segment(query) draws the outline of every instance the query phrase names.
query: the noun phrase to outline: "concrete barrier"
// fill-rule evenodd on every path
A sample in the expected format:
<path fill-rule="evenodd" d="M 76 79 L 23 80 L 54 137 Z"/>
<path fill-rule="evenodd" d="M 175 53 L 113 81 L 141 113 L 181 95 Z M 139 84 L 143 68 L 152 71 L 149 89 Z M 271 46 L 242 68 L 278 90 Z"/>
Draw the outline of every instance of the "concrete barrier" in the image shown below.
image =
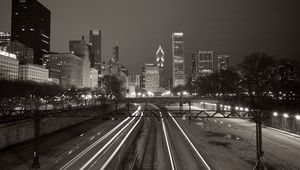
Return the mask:
<path fill-rule="evenodd" d="M 275 116 L 274 117 L 272 113 L 270 113 L 269 120 L 265 120 L 264 123 L 268 126 L 270 126 L 279 129 L 294 133 L 299 134 L 300 134 L 300 120 L 297 120 L 295 116 L 292 115 L 286 118 L 281 115 Z"/>
<path fill-rule="evenodd" d="M 26 121 L 22 121 L 18 122 L 1 124 L 0 129 L 0 149 L 3 148 L 31 139 L 34 137 L 34 124 L 32 120 L 28 120 Z M 64 117 L 62 118 L 51 118 L 43 119 L 41 122 L 41 132 L 40 130 L 41 135 L 47 134 L 54 131 L 65 128 L 70 126 L 84 121 L 90 119 L 89 117 L 74 117 L 76 118 L 68 117 Z"/>

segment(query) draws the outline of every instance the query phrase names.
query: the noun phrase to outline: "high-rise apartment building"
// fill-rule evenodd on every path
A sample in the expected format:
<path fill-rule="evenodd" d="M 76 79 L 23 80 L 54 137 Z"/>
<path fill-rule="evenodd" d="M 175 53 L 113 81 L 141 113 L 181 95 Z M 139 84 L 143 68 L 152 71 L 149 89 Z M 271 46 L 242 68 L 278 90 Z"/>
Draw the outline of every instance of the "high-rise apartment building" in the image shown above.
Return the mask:
<path fill-rule="evenodd" d="M 185 85 L 185 75 L 184 56 L 184 49 L 183 33 L 173 33 L 172 36 L 172 55 L 173 73 L 173 87 L 175 87 L 181 85 Z"/>
<path fill-rule="evenodd" d="M 17 41 L 23 44 L 27 47 L 32 48 L 34 52 L 34 58 L 33 63 L 35 64 L 42 65 L 42 60 L 43 54 L 49 53 L 50 49 L 50 20 L 51 14 L 49 10 L 36 0 L 12 0 L 12 15 L 11 28 L 12 38 L 11 36 L 12 41 Z"/>
<path fill-rule="evenodd" d="M 89 58 L 91 63 L 91 67 L 96 68 L 101 74 L 101 50 L 101 30 L 91 30 L 89 33 L 89 45 L 90 49 L 89 54 Z"/>

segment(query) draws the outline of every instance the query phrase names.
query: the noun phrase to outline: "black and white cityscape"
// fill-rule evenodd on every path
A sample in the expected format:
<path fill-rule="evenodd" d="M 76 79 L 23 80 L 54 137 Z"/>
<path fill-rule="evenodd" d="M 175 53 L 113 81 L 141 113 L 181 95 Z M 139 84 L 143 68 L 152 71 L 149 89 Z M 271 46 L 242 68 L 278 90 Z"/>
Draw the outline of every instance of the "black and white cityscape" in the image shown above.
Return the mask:
<path fill-rule="evenodd" d="M 181 0 L 41 0 L 1 0 L 0 5 L 0 169 L 7 170 L 105 170 L 117 169 L 124 170 L 295 170 L 300 170 L 300 21 L 299 0 L 284 1 L 276 0 L 253 1 Z"/>

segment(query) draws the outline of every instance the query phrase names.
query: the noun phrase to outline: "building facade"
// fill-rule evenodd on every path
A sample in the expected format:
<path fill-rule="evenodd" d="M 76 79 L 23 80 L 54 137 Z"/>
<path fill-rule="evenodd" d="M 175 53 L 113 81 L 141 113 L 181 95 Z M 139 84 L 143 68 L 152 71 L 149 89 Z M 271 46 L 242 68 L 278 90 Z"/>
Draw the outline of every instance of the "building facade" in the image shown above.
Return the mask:
<path fill-rule="evenodd" d="M 50 20 L 51 14 L 49 10 L 36 0 L 12 0 L 12 20 L 11 25 L 12 41 L 17 41 L 23 44 L 27 47 L 32 48 L 34 52 L 34 56 L 33 63 L 35 64 L 42 65 L 42 60 L 43 54 L 49 53 L 50 49 Z"/>
<path fill-rule="evenodd" d="M 4 51 L 0 51 L 0 79 L 15 80 L 19 79 L 18 78 L 19 61 L 17 59 L 15 54 L 8 53 Z"/>
<path fill-rule="evenodd" d="M 89 58 L 91 63 L 91 67 L 96 68 L 101 74 L 101 60 L 102 62 L 101 55 L 101 30 L 90 30 L 89 35 L 89 47 L 90 45 Z"/>
<path fill-rule="evenodd" d="M 229 66 L 229 55 L 217 55 L 217 68 L 219 73 L 221 70 L 227 70 Z"/>
<path fill-rule="evenodd" d="M 124 65 L 120 65 L 120 71 L 123 73 L 128 77 L 129 75 L 129 71 Z"/>
<path fill-rule="evenodd" d="M 129 85 L 135 86 L 136 88 L 140 88 L 140 75 L 130 74 L 129 75 L 129 79 L 128 77 L 129 81 Z"/>
<path fill-rule="evenodd" d="M 196 62 L 196 76 L 199 77 L 204 77 L 208 75 L 213 73 L 214 71 L 214 55 L 213 51 L 199 51 L 197 55 Z"/>
<path fill-rule="evenodd" d="M 159 80 L 160 80 L 159 75 L 159 68 L 153 64 L 146 64 L 145 67 L 145 90 L 149 92 L 159 92 L 160 87 Z"/>
<path fill-rule="evenodd" d="M 172 52 L 173 76 L 173 87 L 175 87 L 181 85 L 185 85 L 185 74 L 184 55 L 184 49 L 183 33 L 173 33 L 172 36 Z"/>
<path fill-rule="evenodd" d="M 197 56 L 196 53 L 193 53 L 192 56 L 191 71 L 191 76 L 192 82 L 195 82 L 197 78 L 197 74 L 195 73 L 197 73 L 196 66 L 196 60 Z"/>
<path fill-rule="evenodd" d="M 7 32 L 0 32 L 0 46 L 4 43 L 9 43 L 11 40 L 11 33 Z"/>
<path fill-rule="evenodd" d="M 89 48 L 84 39 L 84 37 L 83 35 L 81 40 L 75 40 L 69 41 L 69 51 L 75 55 L 81 58 L 82 60 L 82 86 L 85 87 L 89 87 L 90 75 L 90 67 L 89 52 Z"/>
<path fill-rule="evenodd" d="M 44 55 L 43 64 L 46 68 L 51 69 L 55 69 L 60 70 L 60 85 L 65 88 L 69 88 L 74 87 L 78 88 L 81 87 L 82 83 L 82 59 L 79 57 L 73 54 L 69 53 L 56 53 L 54 54 L 50 54 Z"/>
<path fill-rule="evenodd" d="M 156 52 L 156 65 L 159 69 L 160 81 L 160 87 L 165 87 L 165 75 L 164 71 L 165 63 L 164 65 L 165 58 L 165 54 L 161 46 L 160 45 Z"/>
<path fill-rule="evenodd" d="M 55 84 L 60 85 L 61 76 L 59 75 L 61 75 L 61 71 L 57 69 L 51 68 L 47 69 L 49 70 L 49 83 L 51 83 Z"/>
<path fill-rule="evenodd" d="M 98 70 L 94 68 L 90 68 L 90 72 L 89 83 L 89 88 L 97 88 L 98 86 L 98 77 L 99 79 L 98 74 Z"/>
<path fill-rule="evenodd" d="M 15 42 L 10 42 L 5 45 L 5 46 L 7 52 L 12 53 L 16 55 L 18 60 L 19 60 L 19 64 L 23 65 L 24 64 L 33 64 L 34 62 L 34 53 L 33 49 L 30 48 L 25 46 L 25 45 L 19 42 L 13 41 Z"/>
<path fill-rule="evenodd" d="M 34 81 L 40 83 L 48 83 L 49 75 L 49 70 L 44 68 L 41 66 L 39 65 L 27 64 L 25 65 L 19 65 L 18 76 L 19 76 L 19 80 Z"/>
<path fill-rule="evenodd" d="M 144 90 L 145 88 L 145 67 L 142 67 L 142 69 L 140 77 L 140 88 Z"/>

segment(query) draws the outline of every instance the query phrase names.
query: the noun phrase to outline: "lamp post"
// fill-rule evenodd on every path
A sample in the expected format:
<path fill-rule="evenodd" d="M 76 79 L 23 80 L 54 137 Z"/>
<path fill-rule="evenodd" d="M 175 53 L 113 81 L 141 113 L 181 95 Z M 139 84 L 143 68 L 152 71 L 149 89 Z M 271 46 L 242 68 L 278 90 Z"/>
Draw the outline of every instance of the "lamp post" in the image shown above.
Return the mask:
<path fill-rule="evenodd" d="M 180 99 L 180 109 L 179 107 L 180 111 L 180 114 L 182 114 L 183 107 L 182 100 L 182 93 L 180 92 L 176 93 L 179 95 Z"/>

